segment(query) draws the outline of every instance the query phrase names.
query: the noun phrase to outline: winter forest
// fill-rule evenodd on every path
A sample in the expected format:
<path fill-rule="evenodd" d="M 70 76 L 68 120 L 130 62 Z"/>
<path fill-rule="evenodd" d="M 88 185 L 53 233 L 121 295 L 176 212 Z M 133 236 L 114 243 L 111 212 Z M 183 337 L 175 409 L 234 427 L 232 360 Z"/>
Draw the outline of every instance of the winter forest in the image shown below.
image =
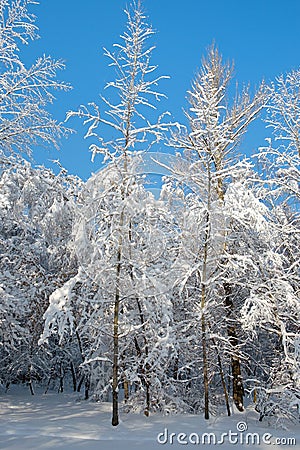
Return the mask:
<path fill-rule="evenodd" d="M 0 393 L 4 395 L 13 385 L 22 385 L 34 395 L 37 387 L 49 392 L 75 391 L 86 400 L 112 403 L 112 425 L 119 425 L 120 414 L 135 412 L 147 417 L 153 413 L 189 413 L 205 417 L 228 415 L 254 405 L 261 421 L 281 417 L 294 421 L 299 420 L 300 402 L 300 245 L 300 69 L 277 77 L 271 84 L 263 82 L 256 88 L 236 85 L 232 63 L 224 61 L 216 43 L 210 45 L 187 95 L 188 103 L 183 124 L 168 111 L 159 113 L 164 95 L 159 83 L 164 77 L 152 61 L 153 30 L 139 0 L 133 2 L 124 13 L 124 29 L 116 44 L 109 43 L 104 55 L 116 73 L 97 101 L 67 112 L 65 123 L 59 123 L 48 111 L 57 90 L 69 90 L 69 84 L 58 80 L 63 63 L 43 55 L 29 68 L 22 62 L 20 48 L 35 39 L 38 31 L 30 8 L 32 0 L 0 0 L 0 262 Z M 81 120 L 87 133 L 81 147 L 103 163 L 87 181 L 70 174 L 58 163 L 56 171 L 34 164 L 30 157 L 34 148 L 57 145 L 70 133 L 75 120 Z M 255 120 L 267 129 L 268 137 L 253 157 L 248 157 L 243 144 L 249 127 Z M 144 169 L 147 158 L 162 169 L 158 195 L 152 191 Z"/>

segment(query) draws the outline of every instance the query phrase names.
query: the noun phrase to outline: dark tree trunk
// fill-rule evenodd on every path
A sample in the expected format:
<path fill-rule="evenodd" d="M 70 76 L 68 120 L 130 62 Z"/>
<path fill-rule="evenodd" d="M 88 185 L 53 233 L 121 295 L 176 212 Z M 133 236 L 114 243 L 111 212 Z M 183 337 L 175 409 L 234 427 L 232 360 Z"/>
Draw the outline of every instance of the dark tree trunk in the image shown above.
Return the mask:
<path fill-rule="evenodd" d="M 85 378 L 85 374 L 84 376 L 83 374 L 78 384 L 77 389 L 78 394 L 81 390 L 82 385 Z"/>
<path fill-rule="evenodd" d="M 63 383 L 64 377 L 64 373 L 63 369 L 62 362 L 60 362 L 60 376 L 59 380 L 60 380 L 59 384 L 59 388 L 58 393 L 63 393 L 64 389 L 64 385 Z"/>
<path fill-rule="evenodd" d="M 119 244 L 118 258 L 116 278 L 116 288 L 114 308 L 113 336 L 113 370 L 112 393 L 112 405 L 113 409 L 112 416 L 112 425 L 116 427 L 119 423 L 118 402 L 118 385 L 119 363 L 119 320 L 120 298 L 119 285 L 120 281 L 121 263 L 121 241 Z"/>
<path fill-rule="evenodd" d="M 90 381 L 90 376 L 88 375 L 86 375 L 85 380 L 85 400 L 88 400 L 89 398 Z"/>
<path fill-rule="evenodd" d="M 73 391 L 76 392 L 77 390 L 77 382 L 76 373 L 73 362 L 71 360 L 70 365 L 72 375 L 73 387 Z"/>
<path fill-rule="evenodd" d="M 232 300 L 232 289 L 230 284 L 226 283 L 224 284 L 225 298 L 225 305 L 227 309 L 227 313 L 228 321 L 227 331 L 230 343 L 232 347 L 231 362 L 232 379 L 233 401 L 235 405 L 239 411 L 244 411 L 244 400 L 243 402 L 244 392 L 243 381 L 241 371 L 241 365 L 239 356 L 237 331 L 233 315 L 234 306 Z"/>
<path fill-rule="evenodd" d="M 28 380 L 30 381 L 28 383 L 31 394 L 32 395 L 36 394 L 34 392 L 32 380 Z"/>

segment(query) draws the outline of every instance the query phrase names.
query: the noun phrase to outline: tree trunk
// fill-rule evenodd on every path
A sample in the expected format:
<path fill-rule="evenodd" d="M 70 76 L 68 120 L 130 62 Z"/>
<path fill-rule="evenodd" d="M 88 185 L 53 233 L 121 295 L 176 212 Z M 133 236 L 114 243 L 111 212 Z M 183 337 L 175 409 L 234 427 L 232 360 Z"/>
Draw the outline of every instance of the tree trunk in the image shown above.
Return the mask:
<path fill-rule="evenodd" d="M 146 407 L 144 411 L 144 413 L 146 417 L 149 417 L 150 413 L 150 384 L 148 380 L 145 381 L 146 389 Z"/>
<path fill-rule="evenodd" d="M 203 261 L 202 272 L 200 277 L 201 281 L 201 309 L 202 313 L 201 322 L 202 351 L 203 365 L 203 374 L 204 396 L 204 415 L 205 419 L 209 419 L 209 390 L 208 367 L 207 337 L 207 326 L 205 312 L 205 307 L 207 303 L 207 287 L 206 289 L 208 266 L 209 244 L 211 236 L 211 224 L 210 222 L 211 218 L 210 214 L 211 210 L 211 188 L 212 186 L 211 173 L 208 165 L 208 180 L 207 189 L 208 193 L 207 202 L 207 208 L 205 224 L 204 244 L 203 255 Z"/>
<path fill-rule="evenodd" d="M 76 392 L 77 388 L 77 384 L 76 373 L 73 362 L 71 360 L 70 365 L 72 375 L 73 389 L 74 392 Z"/>
<path fill-rule="evenodd" d="M 81 390 L 82 385 L 84 380 L 85 380 L 85 374 L 83 374 L 78 384 L 77 389 L 78 394 Z"/>
<path fill-rule="evenodd" d="M 31 395 L 35 395 L 34 390 L 32 376 L 32 367 L 31 363 L 28 367 L 28 373 L 27 377 L 28 381 L 28 385 L 30 390 Z"/>
<path fill-rule="evenodd" d="M 125 402 L 127 402 L 129 398 L 129 384 L 127 379 L 125 379 L 123 383 L 124 387 L 124 398 Z"/>
<path fill-rule="evenodd" d="M 88 376 L 86 373 L 85 378 L 85 400 L 88 400 L 89 399 L 89 395 L 90 381 L 90 373 Z"/>
<path fill-rule="evenodd" d="M 143 373 L 143 380 L 146 390 L 146 406 L 144 412 L 145 416 L 149 417 L 150 411 L 150 383 L 149 379 L 148 374 L 150 370 L 149 364 L 146 364 L 145 369 L 144 369 L 141 364 L 140 369 L 142 375 Z M 145 346 L 144 350 L 146 358 L 148 358 L 149 352 L 148 347 L 148 343 L 145 334 L 145 320 L 139 298 L 137 296 L 136 301 L 139 313 L 140 321 L 143 326 L 144 332 L 143 338 Z M 136 346 L 138 356 L 141 357 L 142 355 L 142 351 L 135 336 L 135 348 Z M 130 221 L 128 235 L 130 244 L 132 241 L 132 224 Z M 132 267 L 131 265 L 130 270 L 130 276 L 134 284 L 134 279 Z M 131 249 L 129 246 L 130 258 L 131 260 Z"/>
<path fill-rule="evenodd" d="M 209 419 L 209 391 L 208 368 L 207 338 L 207 328 L 206 319 L 204 311 L 206 304 L 207 299 L 206 298 L 207 294 L 206 290 L 207 272 L 208 250 L 210 235 L 210 186 L 211 180 L 209 176 L 209 181 L 208 190 L 209 194 L 208 201 L 208 208 L 206 218 L 206 225 L 204 246 L 203 263 L 202 273 L 201 280 L 202 284 L 201 291 L 201 308 L 202 312 L 201 323 L 202 350 L 203 366 L 203 373 L 204 395 L 204 415 L 205 419 Z"/>
<path fill-rule="evenodd" d="M 144 382 L 146 389 L 146 407 L 144 411 L 144 414 L 148 417 L 150 413 L 150 401 L 151 397 L 150 392 L 150 383 L 148 375 L 151 369 L 148 363 L 147 363 L 144 370 L 143 371 L 143 376 Z M 142 325 L 146 324 L 145 323 L 145 321 L 141 306 L 138 298 L 136 298 L 141 322 Z M 147 340 L 145 336 L 143 336 L 144 341 L 145 345 L 145 357 L 148 358 L 149 352 Z M 144 330 L 145 332 L 145 327 Z"/>
<path fill-rule="evenodd" d="M 58 393 L 63 393 L 64 389 L 64 384 L 63 382 L 64 378 L 64 374 L 62 362 L 60 360 L 59 371 L 59 386 Z"/>
<path fill-rule="evenodd" d="M 116 278 L 116 287 L 114 309 L 113 335 L 113 370 L 112 393 L 112 405 L 113 409 L 112 416 L 112 425 L 116 427 L 119 423 L 118 402 L 118 391 L 119 353 L 119 320 L 120 298 L 120 286 L 121 258 L 121 242 L 119 242 L 118 258 Z"/>
<path fill-rule="evenodd" d="M 227 412 L 228 416 L 231 416 L 231 412 L 229 402 L 229 397 L 227 388 L 221 359 L 220 355 L 215 339 L 212 338 L 213 345 L 214 345 L 217 356 L 218 363 L 220 376 L 224 394 Z"/>
<path fill-rule="evenodd" d="M 206 323 L 204 314 L 202 313 L 201 325 L 202 329 L 202 344 L 203 366 L 203 372 L 204 394 L 204 415 L 205 419 L 209 419 L 209 391 L 208 370 L 207 345 L 206 334 Z"/>
<path fill-rule="evenodd" d="M 32 395 L 36 394 L 34 392 L 33 383 L 31 379 L 30 379 L 28 383 L 31 395 Z"/>
<path fill-rule="evenodd" d="M 244 404 L 243 400 L 244 394 L 243 382 L 241 372 L 241 368 L 240 359 L 238 355 L 238 339 L 237 335 L 236 326 L 234 323 L 233 312 L 233 304 L 231 296 L 232 292 L 231 286 L 227 283 L 224 284 L 225 296 L 225 305 L 227 309 L 227 315 L 229 322 L 227 327 L 227 331 L 232 348 L 231 361 L 232 380 L 233 394 L 233 400 L 235 405 L 239 411 L 244 411 Z"/>

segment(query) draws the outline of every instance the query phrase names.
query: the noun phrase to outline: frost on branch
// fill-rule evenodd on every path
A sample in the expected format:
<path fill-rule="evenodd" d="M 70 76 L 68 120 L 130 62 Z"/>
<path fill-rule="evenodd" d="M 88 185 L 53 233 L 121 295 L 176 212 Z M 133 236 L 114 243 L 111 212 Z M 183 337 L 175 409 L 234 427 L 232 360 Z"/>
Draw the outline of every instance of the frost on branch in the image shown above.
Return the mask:
<path fill-rule="evenodd" d="M 19 58 L 19 44 L 28 44 L 30 40 L 34 40 L 37 36 L 38 27 L 34 23 L 35 19 L 35 15 L 28 13 L 28 5 L 33 4 L 37 4 L 37 2 L 32 0 L 17 0 L 13 1 L 5 0 L 1 0 L 0 5 L 0 15 L 1 19 L 0 36 L 0 40 L 1 44 L 0 49 L 0 59 L 1 69 L 8 68 L 13 69 L 15 65 L 22 69 L 23 65 Z"/>
<path fill-rule="evenodd" d="M 97 153 L 104 154 L 105 160 L 112 160 L 124 153 L 128 154 L 135 150 L 146 150 L 163 138 L 163 133 L 168 130 L 170 124 L 165 122 L 165 116 L 170 113 L 164 113 L 155 118 L 156 103 L 165 96 L 156 89 L 161 80 L 169 77 L 163 76 L 155 76 L 156 66 L 152 65 L 150 61 L 155 46 L 148 45 L 148 41 L 152 36 L 154 32 L 151 26 L 147 22 L 140 3 L 133 2 L 130 8 L 125 11 L 127 18 L 127 28 L 121 37 L 122 43 L 114 45 L 114 51 L 105 50 L 105 55 L 109 58 L 110 64 L 115 70 L 115 80 L 108 83 L 105 88 L 112 91 L 111 98 L 102 96 L 104 112 L 100 112 L 100 108 L 95 102 L 80 106 L 79 111 L 72 111 L 68 112 L 66 120 L 74 116 L 80 117 L 88 128 L 85 138 L 95 137 L 96 142 L 90 146 L 93 160 Z M 110 140 L 104 140 L 102 128 L 99 136 L 98 126 L 103 126 L 103 130 L 108 126 L 113 132 L 114 138 Z"/>
<path fill-rule="evenodd" d="M 36 37 L 37 28 L 34 23 L 34 16 L 28 12 L 28 6 L 37 2 L 26 0 L 16 0 L 12 2 L 7 0 L 0 0 L 0 152 L 7 155 L 16 152 L 30 154 L 34 145 L 41 144 L 49 144 L 57 146 L 57 140 L 68 130 L 52 118 L 46 108 L 47 104 L 52 103 L 54 99 L 53 91 L 58 90 L 67 90 L 71 88 L 68 84 L 56 80 L 57 72 L 64 68 L 63 62 L 53 60 L 48 56 L 42 56 L 30 67 L 26 67 L 20 56 L 19 44 L 27 44 Z"/>

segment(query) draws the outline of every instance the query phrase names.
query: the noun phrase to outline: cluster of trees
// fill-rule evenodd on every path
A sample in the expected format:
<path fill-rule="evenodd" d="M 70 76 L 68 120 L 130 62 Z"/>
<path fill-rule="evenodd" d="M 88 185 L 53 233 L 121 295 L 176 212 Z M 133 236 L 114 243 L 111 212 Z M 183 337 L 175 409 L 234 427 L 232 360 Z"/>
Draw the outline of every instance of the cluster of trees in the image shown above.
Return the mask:
<path fill-rule="evenodd" d="M 53 100 L 52 89 L 67 89 L 68 85 L 56 81 L 56 71 L 63 64 L 44 57 L 28 70 L 20 61 L 17 44 L 33 38 L 36 28 L 27 11 L 28 0 L 1 1 L 0 145 L 1 149 L 0 202 L 0 353 L 1 357 L 0 380 L 3 385 L 26 381 L 34 394 L 34 383 L 62 391 L 68 382 L 75 391 L 84 388 L 86 398 L 92 396 L 100 401 L 113 401 L 112 425 L 118 425 L 120 403 L 124 410 L 142 411 L 147 417 L 152 411 L 204 413 L 205 418 L 224 412 L 243 411 L 249 401 L 254 402 L 261 418 L 273 416 L 297 417 L 300 405 L 300 341 L 299 324 L 300 252 L 298 242 L 300 230 L 299 212 L 300 152 L 300 70 L 279 78 L 271 85 L 262 84 L 255 93 L 238 88 L 235 98 L 230 98 L 229 84 L 233 75 L 231 64 L 224 63 L 215 45 L 210 47 L 188 95 L 189 104 L 185 124 L 171 123 L 166 113 L 155 117 L 156 103 L 163 95 L 156 90 L 159 80 L 150 59 L 153 47 L 147 45 L 153 31 L 146 21 L 139 1 L 127 11 L 127 28 L 115 53 L 105 51 L 116 71 L 116 79 L 108 85 L 114 92 L 112 99 L 103 98 L 104 111 L 95 102 L 68 114 L 67 118 L 80 117 L 88 127 L 86 137 L 93 138 L 92 153 L 104 155 L 105 167 L 84 183 L 60 167 L 58 175 L 43 167 L 34 168 L 16 153 L 28 152 L 40 141 L 54 143 L 66 130 L 46 113 L 46 103 Z M 147 188 L 142 172 L 144 153 L 159 144 L 167 144 L 174 156 L 157 199 Z M 271 132 L 266 144 L 252 160 L 238 155 L 236 150 L 249 125 L 261 114 Z M 111 130 L 109 140 L 105 140 L 104 126 Z"/>

